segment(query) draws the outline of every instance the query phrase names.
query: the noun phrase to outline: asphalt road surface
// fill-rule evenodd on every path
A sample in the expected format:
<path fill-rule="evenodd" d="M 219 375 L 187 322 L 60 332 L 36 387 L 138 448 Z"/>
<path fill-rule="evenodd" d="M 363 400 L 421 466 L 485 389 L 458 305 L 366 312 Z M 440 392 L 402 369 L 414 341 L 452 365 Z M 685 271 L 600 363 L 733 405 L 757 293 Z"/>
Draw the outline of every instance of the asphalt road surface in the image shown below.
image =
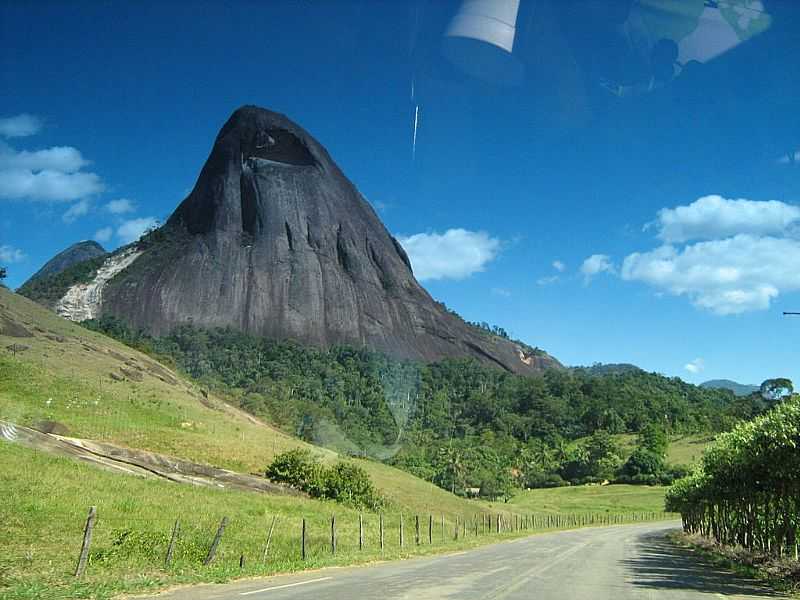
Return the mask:
<path fill-rule="evenodd" d="M 350 568 L 336 568 L 221 585 L 204 585 L 181 589 L 158 596 L 159 600 L 285 600 L 289 599 L 338 600 L 342 599 L 419 600 L 450 599 L 467 600 L 647 600 L 760 599 L 782 597 L 756 583 L 703 563 L 689 551 L 673 546 L 664 536 L 676 523 L 651 524 L 584 529 L 539 535 L 483 547 L 472 551 Z"/>

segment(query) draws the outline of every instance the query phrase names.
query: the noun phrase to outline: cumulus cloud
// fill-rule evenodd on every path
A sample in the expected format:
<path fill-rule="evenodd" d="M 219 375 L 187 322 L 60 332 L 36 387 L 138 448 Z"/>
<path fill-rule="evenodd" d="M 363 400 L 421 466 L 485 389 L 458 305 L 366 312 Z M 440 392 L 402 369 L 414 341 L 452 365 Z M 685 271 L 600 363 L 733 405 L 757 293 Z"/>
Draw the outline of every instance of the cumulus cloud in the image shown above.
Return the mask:
<path fill-rule="evenodd" d="M 128 244 L 138 240 L 148 229 L 155 227 L 158 223 L 157 219 L 153 217 L 143 217 L 141 218 L 131 219 L 124 222 L 118 227 L 116 233 L 121 243 Z"/>
<path fill-rule="evenodd" d="M 106 211 L 112 214 L 117 215 L 129 213 L 135 211 L 135 203 L 129 199 L 123 198 L 113 200 L 107 203 L 104 207 Z"/>
<path fill-rule="evenodd" d="M 559 260 L 555 260 L 554 262 L 553 260 L 552 266 L 556 271 L 560 272 L 564 272 L 566 268 L 566 264 Z"/>
<path fill-rule="evenodd" d="M 501 247 L 500 240 L 490 237 L 486 232 L 461 229 L 450 229 L 443 233 L 424 233 L 407 236 L 399 236 L 398 239 L 408 254 L 416 277 L 420 280 L 454 279 L 459 280 L 481 271 L 498 255 Z"/>
<path fill-rule="evenodd" d="M 767 309 L 780 292 L 800 290 L 800 241 L 790 238 L 764 237 L 742 234 L 730 238 L 696 243 L 681 248 L 665 245 L 648 252 L 634 253 L 625 258 L 622 269 L 622 279 L 643 281 L 674 295 L 686 295 L 696 305 L 722 315 Z"/>
<path fill-rule="evenodd" d="M 27 258 L 25 253 L 18 249 L 8 245 L 0 245 L 0 263 L 7 263 L 5 264 L 21 262 Z"/>
<path fill-rule="evenodd" d="M 693 374 L 697 374 L 704 370 L 705 367 L 703 358 L 697 358 L 684 365 L 684 369 L 689 372 Z"/>
<path fill-rule="evenodd" d="M 111 238 L 113 234 L 113 230 L 112 227 L 105 227 L 96 231 L 93 237 L 98 242 L 103 243 L 107 243 Z"/>
<path fill-rule="evenodd" d="M 10 117 L 0 118 L 0 136 L 9 138 L 18 137 L 24 137 L 36 134 L 41 130 L 43 124 L 40 118 L 30 114 L 24 113 Z"/>
<path fill-rule="evenodd" d="M 661 209 L 654 225 L 659 229 L 657 237 L 666 243 L 681 243 L 693 240 L 711 240 L 738 234 L 772 235 L 784 233 L 791 225 L 800 221 L 800 207 L 778 201 L 756 201 L 745 199 L 727 199 L 717 195 L 708 195 L 700 198 L 688 205 Z"/>
<path fill-rule="evenodd" d="M 91 206 L 89 200 L 83 199 L 74 204 L 63 214 L 62 219 L 65 223 L 72 223 L 80 217 L 87 215 Z"/>
<path fill-rule="evenodd" d="M 3 142 L 0 146 L 0 170 L 21 170 L 40 171 L 44 170 L 57 171 L 65 173 L 73 173 L 88 165 L 89 161 L 85 160 L 81 154 L 76 148 L 67 146 L 58 146 L 46 149 L 34 151 L 17 151 Z"/>
<path fill-rule="evenodd" d="M 98 193 L 105 188 L 98 174 L 81 170 L 89 164 L 75 147 L 59 146 L 33 151 L 19 151 L 0 141 L 0 199 L 59 201 L 73 201 Z"/>
<path fill-rule="evenodd" d="M 713 196 L 702 198 L 688 206 L 659 211 L 659 221 L 662 225 L 658 237 L 667 242 L 651 250 L 629 254 L 623 261 L 621 275 L 624 280 L 644 282 L 663 292 L 686 297 L 696 306 L 721 315 L 727 315 L 768 309 L 772 301 L 782 293 L 800 290 L 800 239 L 797 235 L 796 221 L 800 220 L 800 207 L 776 201 L 728 200 Z M 689 242 L 709 236 L 713 238 Z"/>
<path fill-rule="evenodd" d="M 584 260 L 580 268 L 580 272 L 584 275 L 585 281 L 589 281 L 592 277 L 605 272 L 613 274 L 615 269 L 608 255 L 600 254 L 594 254 Z"/>

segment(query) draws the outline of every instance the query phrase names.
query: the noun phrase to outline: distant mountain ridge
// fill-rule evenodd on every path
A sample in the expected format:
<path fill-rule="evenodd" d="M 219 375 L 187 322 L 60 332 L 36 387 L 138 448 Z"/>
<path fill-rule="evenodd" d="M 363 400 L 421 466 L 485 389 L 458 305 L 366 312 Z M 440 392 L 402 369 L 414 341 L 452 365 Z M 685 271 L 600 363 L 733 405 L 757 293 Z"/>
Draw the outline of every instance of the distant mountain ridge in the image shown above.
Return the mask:
<path fill-rule="evenodd" d="M 749 384 L 743 384 L 727 379 L 718 379 L 716 380 L 711 380 L 701 383 L 700 387 L 711 389 L 727 389 L 733 392 L 737 396 L 746 396 L 752 393 L 760 390 L 760 386 Z"/>
<path fill-rule="evenodd" d="M 82 262 L 107 255 L 107 251 L 98 243 L 90 240 L 86 240 L 74 244 L 60 252 L 51 259 L 40 269 L 33 275 L 20 287 L 23 288 L 33 282 L 42 279 L 59 274 L 76 264 Z"/>

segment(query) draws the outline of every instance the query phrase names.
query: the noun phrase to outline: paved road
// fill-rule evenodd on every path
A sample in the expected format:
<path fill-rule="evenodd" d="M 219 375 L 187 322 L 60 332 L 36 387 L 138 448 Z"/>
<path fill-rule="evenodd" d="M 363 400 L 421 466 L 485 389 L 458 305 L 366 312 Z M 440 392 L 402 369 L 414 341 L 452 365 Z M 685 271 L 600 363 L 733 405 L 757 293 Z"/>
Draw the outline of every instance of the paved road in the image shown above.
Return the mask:
<path fill-rule="evenodd" d="M 366 599 L 395 600 L 649 600 L 760 599 L 780 597 L 755 583 L 702 563 L 689 552 L 675 547 L 665 540 L 665 534 L 675 523 L 585 529 L 539 535 L 455 554 L 421 558 L 362 567 L 328 569 L 307 573 L 273 577 L 231 584 L 195 586 L 159 596 L 159 600 L 279 600 L 311 598 L 315 600 Z"/>

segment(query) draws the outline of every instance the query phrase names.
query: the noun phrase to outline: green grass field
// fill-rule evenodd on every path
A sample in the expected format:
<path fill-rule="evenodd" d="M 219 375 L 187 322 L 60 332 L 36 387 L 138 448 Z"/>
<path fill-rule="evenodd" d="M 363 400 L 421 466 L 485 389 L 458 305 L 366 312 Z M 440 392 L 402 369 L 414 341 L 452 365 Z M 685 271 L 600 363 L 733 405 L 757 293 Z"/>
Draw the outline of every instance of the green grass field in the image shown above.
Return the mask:
<path fill-rule="evenodd" d="M 535 513 L 605 513 L 628 514 L 638 512 L 662 512 L 664 508 L 664 499 L 665 487 L 624 485 L 608 485 L 606 486 L 572 486 L 556 488 L 528 490 L 521 492 L 510 501 L 509 505 L 518 510 Z"/>
<path fill-rule="evenodd" d="M 178 583 L 207 581 L 379 559 L 377 514 L 365 513 L 366 550 L 357 549 L 357 513 L 338 504 L 308 499 L 188 486 L 116 474 L 0 441 L 0 488 L 4 494 L 0 507 L 0 598 L 109 598 L 119 593 L 155 589 Z M 0 419 L 28 426 L 47 419 L 64 424 L 72 435 L 158 452 L 243 472 L 260 473 L 278 452 L 297 447 L 309 447 L 326 462 L 337 458 L 333 452 L 308 445 L 240 411 L 144 355 L 110 339 L 66 321 L 27 300 L 0 288 Z M 572 512 L 579 505 L 594 512 L 617 510 L 627 515 L 652 509 L 656 492 L 644 491 L 639 499 L 619 486 L 612 486 L 626 498 L 615 501 L 613 488 L 602 488 L 602 503 L 593 504 L 582 487 L 526 492 L 505 505 L 463 499 L 398 469 L 367 460 L 359 461 L 387 500 L 385 558 L 467 547 L 523 532 L 452 540 L 456 520 L 472 522 L 478 514 L 528 514 L 534 512 Z M 72 575 L 79 551 L 83 525 L 90 504 L 99 508 L 90 564 L 85 579 L 76 583 Z M 206 568 L 200 564 L 221 517 L 230 518 L 216 563 Z M 166 570 L 162 564 L 173 520 L 181 519 L 182 533 L 173 566 Z M 420 515 L 426 540 L 428 515 L 435 516 L 434 544 L 414 545 L 414 516 Z M 279 518 L 270 559 L 265 565 L 259 561 L 272 516 Z M 339 547 L 335 558 L 328 549 L 329 519 L 335 511 L 339 525 Z M 305 563 L 299 557 L 299 534 L 302 517 L 308 519 L 309 553 Z M 405 549 L 399 549 L 399 514 L 405 515 Z M 441 538 L 441 517 L 445 518 L 445 543 Z M 241 555 L 245 555 L 245 569 L 238 568 Z"/>

